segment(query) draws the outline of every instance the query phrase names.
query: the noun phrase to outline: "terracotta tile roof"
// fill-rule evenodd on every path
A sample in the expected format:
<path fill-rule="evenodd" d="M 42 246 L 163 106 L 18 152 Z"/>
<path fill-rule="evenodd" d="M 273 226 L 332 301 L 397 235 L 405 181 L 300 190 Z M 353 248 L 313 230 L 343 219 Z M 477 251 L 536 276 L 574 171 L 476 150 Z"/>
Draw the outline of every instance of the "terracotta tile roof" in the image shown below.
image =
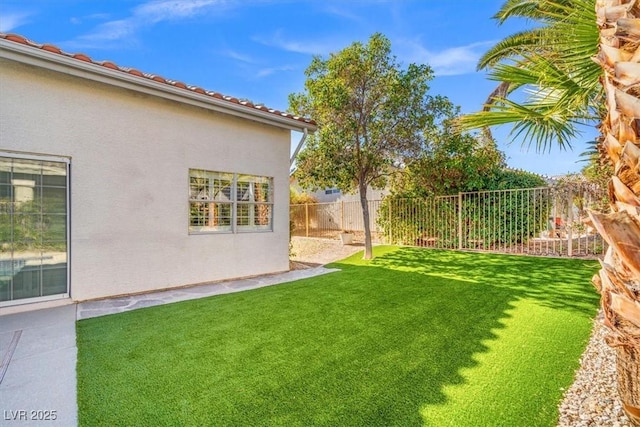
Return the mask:
<path fill-rule="evenodd" d="M 82 53 L 68 53 L 53 45 L 36 43 L 20 35 L 3 33 L 0 32 L 0 38 L 12 42 L 17 43 L 77 60 L 82 61 L 125 73 L 142 78 L 151 80 L 188 91 L 208 96 L 234 104 L 241 105 L 250 109 L 261 111 L 300 122 L 308 126 L 315 127 L 316 123 L 313 120 L 293 115 L 293 114 L 269 108 L 260 104 L 255 104 L 247 100 L 243 100 L 216 92 L 206 90 L 200 87 L 188 85 L 182 82 L 166 79 L 157 75 L 142 72 L 133 68 L 122 67 L 110 61 L 96 61 Z"/>

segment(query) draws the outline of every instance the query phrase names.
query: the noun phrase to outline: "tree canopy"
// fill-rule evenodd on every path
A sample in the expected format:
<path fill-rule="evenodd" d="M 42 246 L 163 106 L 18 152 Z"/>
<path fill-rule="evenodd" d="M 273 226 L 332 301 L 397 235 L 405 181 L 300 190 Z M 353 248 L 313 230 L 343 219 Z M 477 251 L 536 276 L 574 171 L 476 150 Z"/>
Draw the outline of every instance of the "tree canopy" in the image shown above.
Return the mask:
<path fill-rule="evenodd" d="M 393 182 L 393 192 L 399 197 L 418 197 L 448 195 L 460 192 L 491 189 L 506 165 L 504 155 L 496 146 L 494 140 L 485 138 L 483 134 L 476 136 L 455 132 L 454 125 L 459 109 L 450 104 L 444 113 L 446 117 L 441 121 L 426 128 L 424 132 L 425 139 L 424 148 L 420 154 L 405 165 L 404 173 L 396 176 Z"/>
<path fill-rule="evenodd" d="M 382 188 L 396 167 L 404 164 L 407 159 L 417 157 L 425 145 L 425 129 L 439 118 L 449 104 L 445 98 L 428 95 L 428 82 L 434 77 L 431 68 L 426 65 L 410 64 L 404 69 L 392 54 L 390 41 L 380 33 L 371 36 L 367 44 L 356 42 L 326 59 L 318 56 L 314 57 L 306 72 L 305 92 L 289 95 L 290 109 L 297 114 L 311 117 L 318 123 L 318 131 L 309 137 L 305 147 L 297 159 L 295 175 L 301 186 L 308 188 L 337 187 L 344 192 L 359 191 L 365 227 L 365 258 L 372 257 L 368 206 L 366 197 L 367 187 Z"/>

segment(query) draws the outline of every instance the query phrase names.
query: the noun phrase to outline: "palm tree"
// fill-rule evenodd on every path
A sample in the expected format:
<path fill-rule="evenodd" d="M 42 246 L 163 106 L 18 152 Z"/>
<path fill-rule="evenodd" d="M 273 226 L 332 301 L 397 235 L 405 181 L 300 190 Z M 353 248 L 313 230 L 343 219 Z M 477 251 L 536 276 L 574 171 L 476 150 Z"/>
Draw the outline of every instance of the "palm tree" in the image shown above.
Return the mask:
<path fill-rule="evenodd" d="M 609 248 L 602 263 L 602 268 L 594 281 L 602 296 L 602 305 L 606 325 L 612 330 L 606 341 L 617 350 L 618 388 L 624 409 L 634 425 L 640 426 L 640 129 L 639 125 L 640 115 L 640 66 L 638 62 L 640 39 L 640 9 L 635 0 L 596 0 L 597 22 L 600 34 L 600 46 L 596 60 L 603 70 L 602 84 L 605 90 L 607 112 L 600 126 L 603 141 L 602 148 L 614 166 L 614 174 L 609 183 L 612 213 L 608 214 L 592 212 L 590 216 L 595 227 L 609 244 Z"/>
<path fill-rule="evenodd" d="M 567 145 L 578 132 L 578 125 L 600 119 L 601 142 L 597 148 L 613 167 L 614 172 L 609 182 L 610 213 L 590 212 L 591 222 L 609 244 L 600 272 L 592 279 L 600 293 L 605 325 L 610 329 L 606 342 L 617 350 L 618 389 L 623 406 L 633 425 L 640 426 L 640 64 L 640 6 L 633 0 L 507 0 L 497 15 L 498 19 L 506 19 L 512 16 L 527 16 L 541 27 L 505 39 L 483 57 L 480 66 L 491 69 L 490 77 L 501 83 L 500 91 L 491 95 L 483 111 L 466 116 L 459 122 L 463 130 L 511 123 L 515 133 L 542 150 L 553 144 Z M 511 100 L 516 89 L 528 88 L 527 97 L 523 103 Z"/>
<path fill-rule="evenodd" d="M 495 17 L 501 23 L 512 17 L 526 18 L 537 25 L 534 29 L 521 32 L 508 37 L 495 45 L 480 60 L 478 69 L 490 69 L 488 78 L 499 82 L 498 87 L 488 98 L 483 111 L 463 116 L 459 122 L 462 129 L 482 128 L 499 125 L 512 124 L 514 136 L 521 136 L 526 143 L 535 145 L 541 151 L 558 143 L 562 148 L 570 147 L 571 140 L 579 134 L 579 126 L 595 122 L 601 116 L 598 106 L 601 102 L 603 90 L 599 83 L 600 67 L 591 59 L 597 51 L 598 33 L 594 25 L 595 13 L 592 0 L 507 0 Z M 513 99 L 525 96 L 525 101 L 521 102 Z"/>

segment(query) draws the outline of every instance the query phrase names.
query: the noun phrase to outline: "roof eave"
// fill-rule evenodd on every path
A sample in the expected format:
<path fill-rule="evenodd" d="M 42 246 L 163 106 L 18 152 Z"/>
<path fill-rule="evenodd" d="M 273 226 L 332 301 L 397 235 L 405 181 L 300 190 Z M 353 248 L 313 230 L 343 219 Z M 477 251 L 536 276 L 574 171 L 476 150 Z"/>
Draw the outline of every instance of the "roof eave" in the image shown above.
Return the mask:
<path fill-rule="evenodd" d="M 6 40 L 0 38 L 0 58 L 4 58 L 18 62 L 99 82 L 203 108 L 214 111 L 263 123 L 291 130 L 314 132 L 317 128 L 315 124 L 267 111 L 262 111 L 257 107 L 250 107 L 218 98 L 202 93 L 131 74 L 119 69 L 112 69 L 93 62 L 89 62 Z"/>

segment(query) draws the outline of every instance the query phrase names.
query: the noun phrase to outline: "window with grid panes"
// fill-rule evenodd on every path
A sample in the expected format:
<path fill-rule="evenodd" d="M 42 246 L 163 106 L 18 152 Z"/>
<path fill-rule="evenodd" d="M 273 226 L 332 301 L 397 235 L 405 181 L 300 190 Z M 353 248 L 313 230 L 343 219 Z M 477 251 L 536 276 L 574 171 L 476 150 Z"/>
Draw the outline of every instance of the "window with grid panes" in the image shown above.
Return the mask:
<path fill-rule="evenodd" d="M 189 173 L 189 231 L 193 233 L 266 231 L 272 231 L 273 209 L 273 179 L 269 177 L 200 170 L 192 169 Z"/>

